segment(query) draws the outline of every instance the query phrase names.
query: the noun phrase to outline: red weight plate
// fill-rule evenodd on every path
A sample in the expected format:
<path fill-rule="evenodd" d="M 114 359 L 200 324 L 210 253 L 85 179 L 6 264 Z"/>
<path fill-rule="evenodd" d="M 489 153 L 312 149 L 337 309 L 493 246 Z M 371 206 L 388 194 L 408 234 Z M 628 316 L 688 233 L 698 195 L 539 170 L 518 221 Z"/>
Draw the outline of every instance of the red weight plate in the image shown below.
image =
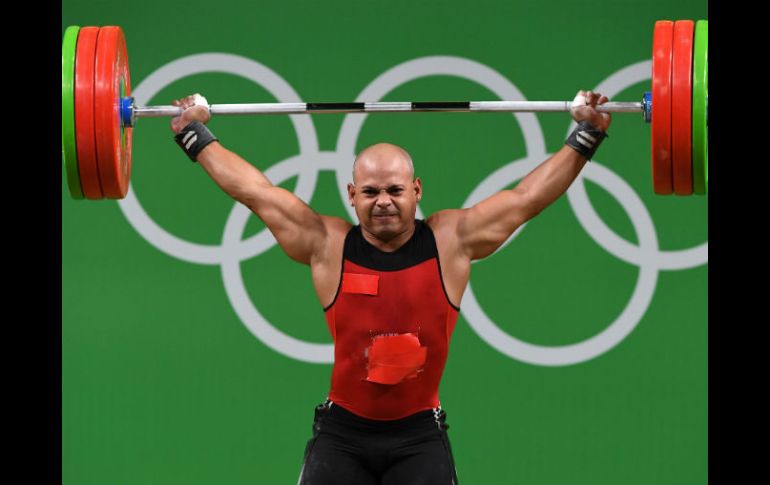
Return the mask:
<path fill-rule="evenodd" d="M 83 27 L 80 31 L 77 45 L 75 67 L 75 119 L 78 165 L 83 193 L 87 199 L 97 200 L 104 197 L 99 178 L 94 130 L 94 73 L 97 37 L 98 37 L 99 27 Z"/>
<path fill-rule="evenodd" d="M 119 199 L 125 197 L 128 189 L 131 159 L 131 128 L 123 128 L 120 121 L 120 98 L 130 95 L 130 82 L 126 44 L 122 29 L 116 26 L 108 26 L 100 28 L 96 50 L 95 87 L 95 102 L 96 144 L 100 178 L 105 197 Z"/>
<path fill-rule="evenodd" d="M 673 192 L 671 157 L 671 71 L 673 34 L 674 22 L 663 20 L 655 22 L 653 45 L 652 84 L 651 154 L 652 158 L 653 186 L 655 194 L 669 194 Z"/>
<path fill-rule="evenodd" d="M 694 24 L 693 20 L 681 20 L 675 22 L 673 34 L 672 91 L 672 160 L 674 192 L 678 195 L 691 195 L 693 191 L 692 164 L 692 75 Z"/>

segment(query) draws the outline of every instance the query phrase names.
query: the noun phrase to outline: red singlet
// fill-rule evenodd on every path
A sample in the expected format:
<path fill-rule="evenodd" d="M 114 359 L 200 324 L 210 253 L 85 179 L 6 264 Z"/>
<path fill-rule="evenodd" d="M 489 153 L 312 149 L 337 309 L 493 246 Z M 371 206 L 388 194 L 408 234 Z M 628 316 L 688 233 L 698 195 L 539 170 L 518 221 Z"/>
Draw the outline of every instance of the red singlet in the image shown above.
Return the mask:
<path fill-rule="evenodd" d="M 334 301 L 324 310 L 327 324 L 335 343 L 335 357 L 329 397 L 333 402 L 364 418 L 380 420 L 395 420 L 439 406 L 438 389 L 446 361 L 450 339 L 459 311 L 449 300 L 443 284 L 435 239 L 431 229 L 422 220 L 415 220 L 415 233 L 410 240 L 394 252 L 383 252 L 363 239 L 360 226 L 353 227 L 347 235 L 344 244 L 341 280 Z"/>

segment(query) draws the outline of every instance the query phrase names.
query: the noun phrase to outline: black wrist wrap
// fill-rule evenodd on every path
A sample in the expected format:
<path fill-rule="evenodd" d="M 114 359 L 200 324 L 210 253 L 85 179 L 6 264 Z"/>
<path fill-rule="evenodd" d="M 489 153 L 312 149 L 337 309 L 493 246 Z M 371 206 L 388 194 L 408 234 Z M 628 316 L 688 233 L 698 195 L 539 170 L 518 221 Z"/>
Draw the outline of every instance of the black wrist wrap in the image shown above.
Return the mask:
<path fill-rule="evenodd" d="M 197 156 L 204 147 L 213 142 L 218 140 L 208 129 L 204 124 L 199 121 L 193 121 L 180 131 L 174 138 L 176 142 L 185 152 L 192 161 L 196 162 Z"/>
<path fill-rule="evenodd" d="M 587 159 L 590 160 L 593 156 L 604 138 L 609 136 L 585 120 L 581 121 L 569 136 L 565 142 L 565 144 L 573 148 Z"/>

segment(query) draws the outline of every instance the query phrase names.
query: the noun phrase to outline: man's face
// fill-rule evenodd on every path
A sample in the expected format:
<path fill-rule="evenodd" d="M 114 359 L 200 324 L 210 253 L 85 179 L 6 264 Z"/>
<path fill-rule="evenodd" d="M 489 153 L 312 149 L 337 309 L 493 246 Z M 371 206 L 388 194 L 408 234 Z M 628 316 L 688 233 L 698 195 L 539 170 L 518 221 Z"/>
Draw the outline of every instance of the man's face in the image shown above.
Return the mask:
<path fill-rule="evenodd" d="M 354 184 L 348 184 L 348 193 L 350 202 L 354 207 L 362 228 L 380 240 L 388 241 L 412 228 L 416 212 L 416 206 L 422 194 L 420 178 L 413 178 L 413 170 L 405 154 L 398 147 L 377 145 L 360 154 L 354 172 Z"/>

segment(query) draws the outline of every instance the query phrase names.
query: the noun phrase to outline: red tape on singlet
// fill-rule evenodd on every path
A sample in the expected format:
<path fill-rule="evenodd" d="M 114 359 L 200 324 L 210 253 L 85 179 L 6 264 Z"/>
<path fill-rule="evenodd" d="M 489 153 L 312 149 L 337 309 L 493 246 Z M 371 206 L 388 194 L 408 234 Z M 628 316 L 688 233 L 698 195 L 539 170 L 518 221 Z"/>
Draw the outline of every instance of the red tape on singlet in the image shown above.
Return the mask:
<path fill-rule="evenodd" d="M 427 353 L 427 347 L 422 347 L 416 334 L 411 333 L 396 335 L 383 335 L 375 337 L 372 345 L 368 350 L 368 370 L 367 381 L 383 384 L 396 384 L 406 379 L 415 378 L 425 364 Z"/>
<path fill-rule="evenodd" d="M 378 286 L 379 276 L 375 275 L 350 273 L 344 273 L 342 281 L 342 292 L 347 293 L 354 293 L 372 295 L 378 295 Z"/>

